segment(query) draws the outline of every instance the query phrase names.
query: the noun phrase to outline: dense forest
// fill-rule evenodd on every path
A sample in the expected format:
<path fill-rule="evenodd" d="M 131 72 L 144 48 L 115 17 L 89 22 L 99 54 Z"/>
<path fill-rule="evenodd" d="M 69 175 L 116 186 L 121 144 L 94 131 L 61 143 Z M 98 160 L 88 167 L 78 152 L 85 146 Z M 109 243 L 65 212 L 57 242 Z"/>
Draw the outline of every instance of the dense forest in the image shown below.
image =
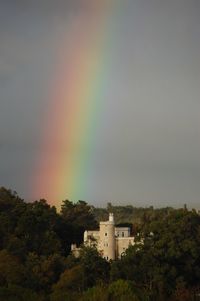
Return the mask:
<path fill-rule="evenodd" d="M 0 191 L 0 301 L 117 301 L 185 301 L 200 300 L 200 215 L 194 210 L 188 210 L 186 206 L 180 209 L 167 208 L 155 209 L 152 206 L 148 208 L 136 208 L 132 206 L 114 206 L 109 202 L 106 208 L 95 208 L 84 201 L 78 201 L 74 203 L 68 200 L 63 201 L 59 212 L 44 199 L 29 203 L 20 198 L 17 193 L 2 187 Z M 83 234 L 85 229 L 97 229 L 99 220 L 107 220 L 109 211 L 114 213 L 117 224 L 130 224 L 137 243 L 129 247 L 121 259 L 108 262 L 99 255 L 96 249 L 82 246 Z M 70 247 L 73 242 L 82 247 L 80 257 L 76 259 L 70 252 Z"/>

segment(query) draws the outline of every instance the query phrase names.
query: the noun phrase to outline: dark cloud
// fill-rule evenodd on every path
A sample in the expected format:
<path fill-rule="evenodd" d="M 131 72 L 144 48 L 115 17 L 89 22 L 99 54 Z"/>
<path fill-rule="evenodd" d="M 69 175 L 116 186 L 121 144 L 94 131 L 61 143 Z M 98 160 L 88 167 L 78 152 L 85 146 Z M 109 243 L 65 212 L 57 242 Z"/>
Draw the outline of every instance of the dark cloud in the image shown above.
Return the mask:
<path fill-rule="evenodd" d="M 192 206 L 198 206 L 200 191 L 199 181 L 200 177 L 200 103 L 199 99 L 200 91 L 200 2 L 196 0 L 188 1 L 184 0 L 172 1 L 149 0 L 133 1 L 126 0 L 123 4 L 114 23 L 111 22 L 108 34 L 108 65 L 105 98 L 106 105 L 102 108 L 101 125 L 96 134 L 95 150 L 91 159 L 91 175 L 88 179 L 90 190 L 79 198 L 93 201 L 114 200 L 127 202 L 133 200 L 138 204 L 177 205 L 187 202 Z M 13 188 L 25 197 L 30 198 L 27 180 L 31 178 L 31 174 L 36 158 L 40 156 L 40 146 L 41 132 L 44 126 L 44 117 L 49 105 L 49 84 L 56 62 L 55 58 L 60 44 L 60 38 L 69 24 L 83 15 L 93 16 L 93 12 L 97 7 L 91 5 L 91 1 L 17 0 L 19 1 L 1 0 L 0 5 L 0 184 Z M 73 159 L 79 156 L 77 151 Z"/>

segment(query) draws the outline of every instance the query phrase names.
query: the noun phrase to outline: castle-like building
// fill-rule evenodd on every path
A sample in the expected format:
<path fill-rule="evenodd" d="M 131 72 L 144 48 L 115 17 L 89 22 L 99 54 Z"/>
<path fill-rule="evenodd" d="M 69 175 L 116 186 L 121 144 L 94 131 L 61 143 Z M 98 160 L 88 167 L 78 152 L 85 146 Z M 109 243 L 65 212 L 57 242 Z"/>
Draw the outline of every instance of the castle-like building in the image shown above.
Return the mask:
<path fill-rule="evenodd" d="M 130 227 L 119 227 L 115 226 L 113 213 L 109 213 L 109 221 L 101 221 L 99 225 L 99 231 L 86 230 L 84 233 L 84 246 L 95 246 L 101 255 L 103 257 L 108 260 L 114 260 L 121 257 L 125 251 L 130 245 L 134 245 L 134 237 L 130 235 Z M 75 256 L 79 254 L 79 249 L 77 249 L 75 245 L 72 245 L 72 252 Z"/>

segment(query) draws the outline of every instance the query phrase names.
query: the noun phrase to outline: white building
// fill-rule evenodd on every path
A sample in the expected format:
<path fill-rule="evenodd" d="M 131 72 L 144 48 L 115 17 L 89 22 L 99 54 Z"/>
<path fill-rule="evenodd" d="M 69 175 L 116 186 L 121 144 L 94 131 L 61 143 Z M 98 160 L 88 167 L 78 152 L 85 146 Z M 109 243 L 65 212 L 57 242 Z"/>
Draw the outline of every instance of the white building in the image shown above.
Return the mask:
<path fill-rule="evenodd" d="M 129 246 L 134 244 L 134 237 L 130 236 L 130 227 L 115 227 L 114 221 L 114 217 L 113 213 L 109 213 L 109 221 L 101 221 L 99 227 L 99 231 L 93 230 L 95 231 L 89 230 L 84 232 L 84 245 L 89 246 L 96 246 L 101 256 L 108 260 L 113 260 L 117 258 L 121 258 L 122 255 Z M 72 251 L 76 256 L 78 249 L 72 244 Z"/>

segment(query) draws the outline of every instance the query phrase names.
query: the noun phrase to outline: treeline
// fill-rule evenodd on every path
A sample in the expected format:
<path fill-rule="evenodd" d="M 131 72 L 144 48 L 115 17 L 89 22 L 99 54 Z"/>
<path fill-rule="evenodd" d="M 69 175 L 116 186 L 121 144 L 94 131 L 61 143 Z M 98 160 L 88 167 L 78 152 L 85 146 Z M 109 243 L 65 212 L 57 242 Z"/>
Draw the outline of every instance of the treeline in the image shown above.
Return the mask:
<path fill-rule="evenodd" d="M 156 210 L 152 207 L 138 209 L 131 206 L 113 206 L 109 203 L 106 209 L 97 209 L 80 200 L 75 204 L 67 200 L 63 202 L 59 213 L 44 200 L 27 203 L 14 192 L 4 188 L 0 188 L 0 301 L 116 301 L 156 301 L 185 301 L 200 300 L 200 216 L 194 211 L 189 211 L 185 208 L 177 210 L 170 208 Z M 137 233 L 135 246 L 129 247 L 122 258 L 112 262 L 108 262 L 102 258 L 94 248 L 82 247 L 80 257 L 76 258 L 70 254 L 70 246 L 72 242 L 81 245 L 85 229 L 97 229 L 99 219 L 108 219 L 107 211 L 114 211 L 118 224 L 128 222 L 133 224 L 133 232 Z"/>
<path fill-rule="evenodd" d="M 141 224 L 139 225 L 145 224 L 150 221 L 156 218 L 163 217 L 167 215 L 174 210 L 172 207 L 158 208 L 155 209 L 153 206 L 145 207 L 147 208 L 141 207 L 135 207 L 131 205 L 118 206 L 114 206 L 109 201 L 106 208 L 97 208 L 93 207 L 93 212 L 95 217 L 98 222 L 102 220 L 106 220 L 109 212 L 114 212 L 115 222 L 117 224 L 129 223 L 134 224 Z"/>

